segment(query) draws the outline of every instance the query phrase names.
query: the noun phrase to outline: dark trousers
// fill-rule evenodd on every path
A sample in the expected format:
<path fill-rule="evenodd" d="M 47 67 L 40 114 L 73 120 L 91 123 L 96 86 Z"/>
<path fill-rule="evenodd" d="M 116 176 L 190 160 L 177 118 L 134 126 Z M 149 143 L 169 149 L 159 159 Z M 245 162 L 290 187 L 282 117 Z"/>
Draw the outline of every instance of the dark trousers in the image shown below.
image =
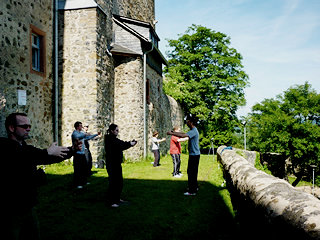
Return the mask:
<path fill-rule="evenodd" d="M 88 169 L 87 160 L 85 154 L 75 154 L 73 159 L 74 175 L 74 182 L 75 186 L 83 186 L 87 183 Z"/>
<path fill-rule="evenodd" d="M 88 176 L 91 176 L 92 172 L 91 173 L 92 167 L 92 155 L 89 149 L 87 149 L 87 151 L 85 155 L 86 155 L 87 165 L 87 172 Z"/>
<path fill-rule="evenodd" d="M 200 157 L 200 155 L 189 155 L 188 166 L 187 172 L 188 174 L 188 181 L 189 193 L 196 193 L 198 188 L 197 175 L 198 177 L 198 169 Z"/>
<path fill-rule="evenodd" d="M 181 163 L 180 154 L 171 154 L 171 155 L 173 162 L 173 176 L 178 175 L 180 172 L 180 167 Z"/>
<path fill-rule="evenodd" d="M 108 176 L 109 182 L 109 184 L 107 194 L 107 202 L 110 204 L 118 204 L 120 201 L 120 197 L 122 192 L 123 186 L 123 180 L 122 169 L 121 164 L 115 165 L 116 166 L 106 164 L 106 166 L 109 177 Z"/>
<path fill-rule="evenodd" d="M 154 158 L 155 158 L 153 166 L 155 167 L 159 166 L 160 162 L 160 150 L 159 149 L 157 150 L 152 150 L 152 151 L 154 154 Z"/>
<path fill-rule="evenodd" d="M 39 228 L 39 224 L 36 212 L 34 208 L 33 208 L 26 210 L 18 214 L 8 214 L 8 216 L 4 215 L 3 217 L 4 223 L 1 223 L 3 228 L 1 232 L 1 239 L 12 240 L 26 240 L 30 239 L 35 240 L 39 240 L 40 238 Z"/>

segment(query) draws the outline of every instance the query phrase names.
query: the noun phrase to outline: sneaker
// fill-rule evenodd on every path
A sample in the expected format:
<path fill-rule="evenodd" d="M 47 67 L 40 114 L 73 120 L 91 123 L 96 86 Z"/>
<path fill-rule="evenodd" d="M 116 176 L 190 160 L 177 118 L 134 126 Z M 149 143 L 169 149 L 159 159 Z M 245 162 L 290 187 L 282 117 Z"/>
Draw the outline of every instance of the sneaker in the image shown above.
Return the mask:
<path fill-rule="evenodd" d="M 195 196 L 197 194 L 195 193 L 186 192 L 185 191 L 184 196 Z"/>
<path fill-rule="evenodd" d="M 83 186 L 80 185 L 75 188 L 79 189 L 83 189 Z"/>
<path fill-rule="evenodd" d="M 113 208 L 117 208 L 121 205 L 114 203 L 116 204 L 112 204 L 111 207 Z"/>
<path fill-rule="evenodd" d="M 181 178 L 181 175 L 177 174 L 177 175 L 172 176 L 175 178 Z"/>

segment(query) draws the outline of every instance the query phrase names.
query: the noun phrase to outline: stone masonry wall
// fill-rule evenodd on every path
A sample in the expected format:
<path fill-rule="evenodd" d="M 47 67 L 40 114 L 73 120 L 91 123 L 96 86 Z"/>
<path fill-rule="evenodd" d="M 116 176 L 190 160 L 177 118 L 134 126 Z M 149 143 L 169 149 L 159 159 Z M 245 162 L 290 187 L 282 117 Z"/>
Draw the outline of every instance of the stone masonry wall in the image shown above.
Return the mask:
<path fill-rule="evenodd" d="M 62 144 L 67 145 L 71 144 L 71 135 L 74 129 L 73 125 L 77 120 L 90 125 L 90 132 L 95 133 L 101 130 L 103 132 L 108 122 L 111 121 L 113 113 L 113 89 L 113 62 L 106 53 L 107 43 L 108 37 L 113 36 L 110 34 L 111 28 L 105 25 L 106 21 L 105 16 L 95 8 L 83 9 L 60 12 L 60 26 L 64 26 L 60 29 L 60 44 L 62 51 L 60 52 L 61 66 L 61 115 Z M 92 141 L 91 148 L 94 159 L 103 158 L 103 138 L 97 141 Z"/>
<path fill-rule="evenodd" d="M 143 76 L 142 59 L 139 57 L 117 57 L 115 69 L 115 91 L 114 106 L 115 110 L 114 115 L 114 123 L 119 126 L 119 137 L 121 140 L 128 141 L 134 139 L 138 141 L 137 145 L 133 148 L 126 150 L 124 154 L 126 158 L 137 161 L 143 154 L 143 131 L 144 127 L 143 122 Z"/>
<path fill-rule="evenodd" d="M 160 143 L 160 150 L 161 154 L 167 154 L 170 148 L 170 136 L 166 135 L 167 131 L 171 130 L 175 126 L 179 126 L 182 130 L 183 123 L 183 119 L 184 115 L 182 109 L 178 103 L 172 98 L 164 94 L 163 89 L 163 78 L 154 70 L 148 66 L 147 69 L 147 78 L 150 84 L 150 104 L 148 104 L 148 142 L 148 151 L 151 152 L 151 148 L 152 144 L 151 140 L 153 132 L 156 130 L 160 133 L 158 138 L 166 138 L 165 142 Z"/>
<path fill-rule="evenodd" d="M 155 7 L 154 0 L 115 0 L 111 1 L 107 0 L 96 0 L 96 1 L 106 13 L 111 15 L 114 14 L 123 16 L 135 19 L 142 21 L 149 22 L 153 25 L 153 21 L 155 17 Z"/>
<path fill-rule="evenodd" d="M 104 134 L 110 123 L 114 122 L 118 124 L 120 129 L 120 137 L 127 141 L 133 138 L 138 139 L 138 145 L 133 149 L 126 151 L 128 157 L 133 158 L 137 158 L 143 150 L 143 126 L 142 111 L 135 112 L 136 109 L 141 110 L 141 103 L 143 94 L 143 90 L 137 81 L 133 82 L 127 82 L 127 78 L 121 79 L 122 83 L 120 83 L 117 72 L 129 71 L 125 76 L 143 81 L 143 74 L 139 60 L 132 61 L 122 69 L 121 64 L 116 71 L 114 64 L 113 58 L 107 55 L 107 48 L 110 44 L 112 39 L 112 14 L 116 14 L 134 18 L 145 21 L 153 22 L 154 16 L 154 0 L 142 1 L 113 1 L 112 6 L 109 1 L 99 0 L 97 2 L 101 7 L 103 12 L 98 9 L 84 9 L 80 10 L 64 11 L 61 18 L 64 26 L 60 33 L 60 39 L 62 39 L 61 48 L 62 49 L 60 59 L 62 59 L 61 80 L 62 86 L 61 90 L 62 94 L 61 99 L 61 123 L 62 143 L 65 145 L 70 143 L 70 137 L 73 130 L 73 123 L 78 120 L 89 123 L 91 132 L 95 132 L 99 130 Z M 94 160 L 103 158 L 103 139 L 96 141 L 92 141 L 91 148 Z M 119 104 L 123 100 L 125 104 Z M 124 137 L 121 132 L 126 133 Z M 132 75 L 130 68 L 134 72 Z M 124 86 L 126 82 L 129 86 Z"/>
<path fill-rule="evenodd" d="M 127 140 L 134 138 L 138 140 L 138 145 L 126 152 L 126 157 L 137 160 L 143 155 L 143 64 L 141 56 L 120 59 L 107 53 L 112 40 L 112 14 L 115 14 L 152 23 L 155 17 L 153 0 L 117 0 L 113 1 L 97 0 L 101 8 L 78 9 L 59 11 L 59 136 L 62 145 L 70 145 L 74 121 L 81 121 L 91 124 L 89 130 L 94 133 L 101 130 L 103 135 L 111 122 L 119 123 L 120 131 L 120 138 Z M 29 115 L 33 126 L 31 133 L 33 137 L 31 143 L 41 147 L 47 147 L 53 140 L 53 100 L 54 96 L 53 67 L 53 1 L 19 0 L 2 0 L 0 4 L 0 81 L 0 136 L 5 136 L 4 122 L 5 118 L 9 113 L 18 111 L 25 112 Z M 158 130 L 161 136 L 165 137 L 165 132 L 182 119 L 183 113 L 176 102 L 162 93 L 162 77 L 148 66 L 147 75 L 150 81 L 150 97 L 151 103 L 147 106 L 148 126 L 148 141 L 154 129 Z M 31 57 L 30 32 L 30 23 L 45 33 L 46 51 L 46 73 L 42 76 L 30 72 Z M 91 150 L 95 161 L 104 157 L 103 138 L 91 143 Z M 21 106 L 17 104 L 17 89 L 26 90 L 27 94 L 27 106 Z M 162 154 L 168 150 L 169 139 L 166 144 L 161 144 Z"/>
<path fill-rule="evenodd" d="M 154 0 L 118 0 L 113 2 L 113 13 L 116 14 L 127 17 L 135 19 L 142 21 L 149 22 L 153 25 L 153 21 L 155 17 L 155 9 Z"/>
<path fill-rule="evenodd" d="M 52 1 L 22 0 L 11 1 L 7 0 L 1 0 L 0 3 L 0 136 L 6 136 L 4 124 L 6 116 L 13 112 L 23 112 L 27 113 L 31 121 L 32 126 L 31 135 L 34 137 L 29 141 L 39 147 L 47 147 L 53 140 L 53 125 L 52 120 L 53 112 L 52 108 L 53 88 L 52 63 L 52 27 L 53 22 L 52 9 Z M 45 33 L 45 56 L 46 62 L 45 67 L 46 71 L 43 77 L 30 71 L 31 59 L 31 49 L 30 38 L 31 24 Z M 18 89 L 27 91 L 27 101 L 26 105 L 19 106 L 17 92 Z"/>
<path fill-rule="evenodd" d="M 310 194 L 298 191 L 284 180 L 272 176 L 258 170 L 234 150 L 225 149 L 225 145 L 218 148 L 218 159 L 223 166 L 228 188 L 231 193 L 233 205 L 240 214 L 239 219 L 246 219 L 246 223 L 239 222 L 241 228 L 244 232 L 251 233 L 245 235 L 253 235 L 255 239 L 320 239 L 320 201 L 315 197 Z"/>
<path fill-rule="evenodd" d="M 96 51 L 97 51 L 96 69 L 97 87 L 97 111 L 96 126 L 92 129 L 100 130 L 104 134 L 107 128 L 114 118 L 114 82 L 115 76 L 114 61 L 112 57 L 108 53 L 107 55 L 108 47 L 112 40 L 112 24 L 111 20 L 105 14 L 98 10 L 98 16 L 97 37 Z M 97 141 L 91 141 L 91 146 L 93 154 L 96 154 L 96 158 L 94 155 L 94 160 L 104 159 L 104 142 L 103 137 Z"/>
<path fill-rule="evenodd" d="M 124 154 L 126 158 L 135 161 L 139 160 L 143 155 L 144 132 L 143 109 L 143 60 L 139 57 L 117 57 L 115 62 L 119 63 L 115 67 L 115 106 L 114 121 L 119 127 L 120 131 L 119 135 L 120 139 L 128 141 L 135 138 L 139 142 L 135 147 L 126 150 Z M 151 153 L 151 142 L 152 134 L 156 129 L 159 133 L 159 138 L 166 137 L 167 141 L 160 144 L 160 150 L 162 154 L 167 154 L 171 138 L 167 138 L 166 132 L 172 129 L 176 124 L 182 128 L 183 122 L 183 113 L 181 108 L 177 102 L 163 93 L 162 84 L 162 76 L 155 71 L 151 67 L 147 66 L 147 76 L 150 86 L 149 92 L 150 96 L 150 102 L 147 106 L 147 152 Z"/>

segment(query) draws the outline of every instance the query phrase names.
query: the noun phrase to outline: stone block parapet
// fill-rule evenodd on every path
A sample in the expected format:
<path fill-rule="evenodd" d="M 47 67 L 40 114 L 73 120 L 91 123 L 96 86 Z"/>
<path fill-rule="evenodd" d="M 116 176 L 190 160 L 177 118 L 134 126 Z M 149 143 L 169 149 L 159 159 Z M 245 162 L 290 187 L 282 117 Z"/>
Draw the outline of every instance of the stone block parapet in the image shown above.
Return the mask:
<path fill-rule="evenodd" d="M 233 150 L 228 149 L 224 146 L 218 147 L 218 161 L 222 164 L 228 187 L 231 193 L 231 198 L 236 197 L 231 201 L 237 202 L 236 207 L 240 209 L 245 208 L 245 214 L 250 216 L 253 211 L 255 216 L 262 217 L 253 219 L 257 223 L 262 218 L 261 222 L 266 223 L 264 232 L 268 232 L 267 235 L 272 232 L 281 234 L 276 236 L 287 237 L 281 239 L 320 239 L 320 202 L 317 198 L 310 194 L 299 191 L 294 188 L 286 181 L 267 174 L 262 171 L 258 170 L 253 166 L 244 158 L 238 154 Z"/>

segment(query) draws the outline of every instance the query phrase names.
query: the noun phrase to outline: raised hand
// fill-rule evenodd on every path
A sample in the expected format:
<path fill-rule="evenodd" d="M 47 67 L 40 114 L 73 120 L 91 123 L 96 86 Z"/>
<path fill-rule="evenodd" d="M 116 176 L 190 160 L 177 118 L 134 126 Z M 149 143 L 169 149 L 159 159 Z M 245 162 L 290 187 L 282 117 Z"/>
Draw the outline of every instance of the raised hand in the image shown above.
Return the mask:
<path fill-rule="evenodd" d="M 66 147 L 60 146 L 59 147 L 57 142 L 55 142 L 47 149 L 48 155 L 49 155 L 62 158 L 66 156 L 69 151 L 70 150 Z"/>

